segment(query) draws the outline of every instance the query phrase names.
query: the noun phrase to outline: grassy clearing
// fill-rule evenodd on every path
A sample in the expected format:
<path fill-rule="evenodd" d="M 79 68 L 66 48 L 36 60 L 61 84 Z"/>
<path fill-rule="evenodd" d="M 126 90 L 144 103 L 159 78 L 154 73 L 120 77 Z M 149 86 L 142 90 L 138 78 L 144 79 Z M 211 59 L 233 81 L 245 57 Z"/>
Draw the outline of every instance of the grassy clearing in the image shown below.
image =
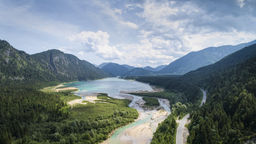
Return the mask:
<path fill-rule="evenodd" d="M 59 95 L 60 99 L 66 103 L 73 100 L 78 99 L 82 98 L 81 97 L 73 94 L 74 93 L 70 93 L 73 92 L 71 90 L 69 91 L 57 92 L 53 94 Z"/>
<path fill-rule="evenodd" d="M 105 118 L 110 117 L 116 114 L 117 113 L 123 113 L 123 114 L 127 113 L 132 113 L 136 112 L 136 110 L 128 107 L 128 104 L 131 102 L 128 100 L 123 100 L 111 98 L 106 95 L 102 94 L 97 97 L 99 99 L 94 105 L 93 103 L 89 103 L 85 105 L 78 105 L 74 107 L 71 111 L 71 118 L 75 118 L 79 120 L 90 119 L 97 119 L 98 117 Z M 133 117 L 135 116 L 130 116 Z"/>

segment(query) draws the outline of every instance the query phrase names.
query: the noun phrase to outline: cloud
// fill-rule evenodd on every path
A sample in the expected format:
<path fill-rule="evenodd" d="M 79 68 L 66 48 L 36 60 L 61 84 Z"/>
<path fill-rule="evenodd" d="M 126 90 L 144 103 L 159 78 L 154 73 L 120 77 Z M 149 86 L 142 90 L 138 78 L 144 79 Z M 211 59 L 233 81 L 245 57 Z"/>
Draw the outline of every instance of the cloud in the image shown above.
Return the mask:
<path fill-rule="evenodd" d="M 249 15 L 244 15 L 236 17 L 231 13 L 220 16 L 216 13 L 205 10 L 205 7 L 200 7 L 200 2 L 182 0 L 184 1 L 167 1 L 145 0 L 143 4 L 125 5 L 126 9 L 133 10 L 140 7 L 141 11 L 136 11 L 135 15 L 144 20 L 143 25 L 139 27 L 128 22 L 120 20 L 117 14 L 120 14 L 109 6 L 103 10 L 106 14 L 119 21 L 122 25 L 126 25 L 135 29 L 138 29 L 138 33 L 136 36 L 137 42 L 109 44 L 110 36 L 108 33 L 100 31 L 96 32 L 82 32 L 75 36 L 77 41 L 79 38 L 84 47 L 84 52 L 89 51 L 95 52 L 105 60 L 113 59 L 117 62 L 139 66 L 148 65 L 155 66 L 163 64 L 167 64 L 184 55 L 192 51 L 197 51 L 207 47 L 225 45 L 229 44 L 233 45 L 254 40 L 256 37 L 256 32 L 245 29 L 242 28 L 256 22 L 255 18 Z"/>
<path fill-rule="evenodd" d="M 115 9 L 112 10 L 117 14 L 121 15 L 122 14 L 122 10 L 120 9 L 115 8 Z"/>
<path fill-rule="evenodd" d="M 126 21 L 119 21 L 120 23 L 124 25 L 133 29 L 138 29 L 138 25 L 137 25 L 134 23 Z"/>
<path fill-rule="evenodd" d="M 121 54 L 115 46 L 111 46 L 109 43 L 109 35 L 107 32 L 99 31 L 95 32 L 89 31 L 83 31 L 79 33 L 73 35 L 68 38 L 71 42 L 77 42 L 81 43 L 82 47 L 80 49 L 76 49 L 80 55 L 87 52 L 91 52 L 95 53 L 100 57 L 104 58 L 106 60 L 112 60 L 117 59 L 121 57 Z"/>
<path fill-rule="evenodd" d="M 127 27 L 134 29 L 138 29 L 139 26 L 136 24 L 130 21 L 125 20 L 121 17 L 122 13 L 122 11 L 121 10 L 116 8 L 112 8 L 110 4 L 109 3 L 95 0 L 96 1 L 93 1 L 95 5 L 99 6 L 101 8 L 102 14 L 107 15 L 113 18 L 113 20 L 114 20 L 120 24 L 121 24 Z"/>
<path fill-rule="evenodd" d="M 242 8 L 243 8 L 245 4 L 245 0 L 237 0 L 237 2 L 241 9 Z"/>
<path fill-rule="evenodd" d="M 183 51 L 176 50 L 169 47 L 177 47 L 176 43 L 173 43 L 173 41 L 163 39 L 163 38 L 158 36 L 156 37 L 148 35 L 141 39 L 138 43 L 124 44 L 110 45 L 109 38 L 110 40 L 110 36 L 107 32 L 99 31 L 95 32 L 89 31 L 83 31 L 74 35 L 73 35 L 68 38 L 70 42 L 74 44 L 71 48 L 60 48 L 67 52 L 77 53 L 81 57 L 86 57 L 86 53 L 91 53 L 95 54 L 99 57 L 106 61 L 112 60 L 113 61 L 118 61 L 119 63 L 132 64 L 130 65 L 142 66 L 146 63 L 149 65 L 156 66 L 162 64 L 167 64 L 171 61 L 175 59 L 170 53 L 180 55 L 184 54 Z M 79 46 L 75 45 L 78 43 L 81 45 Z M 148 32 L 143 32 L 146 33 Z"/>
<path fill-rule="evenodd" d="M 236 2 L 229 1 L 225 1 L 225 2 L 217 0 L 213 2 L 205 0 L 207 1 L 193 0 L 195 1 L 179 0 L 167 1 L 145 0 L 145 3 L 143 5 L 143 11 L 137 15 L 142 18 L 147 22 L 141 27 L 149 29 L 151 27 L 150 35 L 156 35 L 161 36 L 170 43 L 178 43 L 175 47 L 175 45 L 169 49 L 175 49 L 178 51 L 183 51 L 183 53 L 187 53 L 191 51 L 201 50 L 202 49 L 211 46 L 218 46 L 228 44 L 237 44 L 241 42 L 247 42 L 256 39 L 256 29 L 253 28 L 254 23 L 256 23 L 256 19 L 252 12 L 255 10 L 243 11 L 239 12 L 239 8 L 245 6 L 245 0 L 241 0 L 237 1 L 239 6 L 237 10 Z M 158 45 L 160 49 L 160 47 L 165 48 L 166 44 L 164 45 Z M 155 39 L 154 42 L 160 42 L 159 40 Z M 170 53 L 170 55 L 175 55 L 174 53 Z"/>
<path fill-rule="evenodd" d="M 184 35 L 183 38 L 186 44 L 184 44 L 189 46 L 195 51 L 200 50 L 203 48 L 215 46 L 215 47 L 225 45 L 236 45 L 241 43 L 248 42 L 256 39 L 256 34 L 254 33 L 241 32 L 234 30 L 230 32 L 214 32 L 202 34 L 198 34 Z"/>

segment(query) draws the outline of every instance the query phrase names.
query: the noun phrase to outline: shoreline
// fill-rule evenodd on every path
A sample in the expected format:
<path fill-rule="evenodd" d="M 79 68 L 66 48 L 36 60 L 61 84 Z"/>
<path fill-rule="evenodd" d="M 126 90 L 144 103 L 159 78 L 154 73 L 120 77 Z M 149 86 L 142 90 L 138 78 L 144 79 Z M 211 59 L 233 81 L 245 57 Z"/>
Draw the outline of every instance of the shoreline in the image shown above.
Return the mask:
<path fill-rule="evenodd" d="M 63 82 L 65 83 L 61 83 L 57 85 L 53 86 L 45 87 L 41 89 L 41 91 L 46 92 L 56 92 L 71 91 L 79 91 L 79 89 L 75 87 L 65 87 L 65 84 L 69 83 L 73 83 L 71 82 Z"/>

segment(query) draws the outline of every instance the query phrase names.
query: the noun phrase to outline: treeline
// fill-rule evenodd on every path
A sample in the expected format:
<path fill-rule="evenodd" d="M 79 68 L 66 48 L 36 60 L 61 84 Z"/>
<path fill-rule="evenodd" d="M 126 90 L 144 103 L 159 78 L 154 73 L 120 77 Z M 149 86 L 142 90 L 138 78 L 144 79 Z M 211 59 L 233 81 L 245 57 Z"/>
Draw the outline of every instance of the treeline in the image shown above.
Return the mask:
<path fill-rule="evenodd" d="M 144 76 L 142 77 L 129 77 L 139 81 L 147 83 L 165 88 L 165 90 L 176 93 L 180 93 L 179 94 L 178 102 L 179 101 L 183 103 L 196 103 L 201 97 L 202 96 L 199 87 L 196 86 L 187 81 L 183 80 L 183 78 L 178 76 Z"/>
<path fill-rule="evenodd" d="M 72 109 L 64 103 L 63 98 L 72 95 L 65 93 L 47 93 L 41 92 L 35 89 L 25 87 L 19 88 L 18 87 L 2 86 L 0 90 L 0 143 L 5 144 L 18 143 L 16 144 L 39 143 L 47 144 L 45 143 L 64 144 L 93 144 L 98 143 L 106 139 L 111 132 L 116 128 L 131 122 L 139 116 L 136 110 L 128 107 L 129 101 L 127 100 L 120 100 L 109 98 L 105 96 L 100 97 L 104 103 L 80 105 L 73 107 Z"/>
<path fill-rule="evenodd" d="M 197 110 L 191 114 L 191 123 L 189 127 L 190 134 L 188 138 L 188 143 L 199 144 L 214 144 L 221 143 L 225 144 L 234 143 L 239 144 L 256 137 L 256 80 L 256 57 L 242 64 L 236 66 L 230 69 L 227 69 L 221 72 L 215 73 L 205 81 L 204 86 L 207 86 L 208 93 L 207 94 L 207 102 L 202 108 Z"/>

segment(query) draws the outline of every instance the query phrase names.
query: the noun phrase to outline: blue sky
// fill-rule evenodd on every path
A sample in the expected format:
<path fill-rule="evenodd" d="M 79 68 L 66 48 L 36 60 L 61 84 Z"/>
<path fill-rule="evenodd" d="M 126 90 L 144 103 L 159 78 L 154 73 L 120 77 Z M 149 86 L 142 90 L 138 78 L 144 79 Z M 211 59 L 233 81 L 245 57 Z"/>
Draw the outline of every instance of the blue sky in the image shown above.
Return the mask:
<path fill-rule="evenodd" d="M 169 63 L 174 60 L 192 51 L 196 51 L 210 46 L 233 45 L 254 40 L 256 39 L 256 0 L 143 0 L 50 0 L 0 0 L 0 38 L 9 41 L 16 48 L 24 51 L 30 54 L 41 52 L 50 49 L 58 49 L 75 55 L 80 58 L 88 61 L 97 65 L 103 62 L 116 62 L 122 64 L 127 64 L 137 66 L 155 66 Z"/>

